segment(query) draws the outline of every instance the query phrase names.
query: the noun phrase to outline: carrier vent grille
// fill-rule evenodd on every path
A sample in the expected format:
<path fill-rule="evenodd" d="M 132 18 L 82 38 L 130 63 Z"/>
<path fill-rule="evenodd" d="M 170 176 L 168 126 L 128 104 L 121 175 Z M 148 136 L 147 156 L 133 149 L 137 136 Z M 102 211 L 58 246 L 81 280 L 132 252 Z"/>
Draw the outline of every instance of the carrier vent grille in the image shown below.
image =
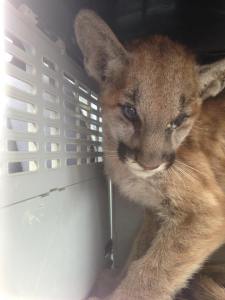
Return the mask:
<path fill-rule="evenodd" d="M 81 165 L 97 164 L 102 162 L 102 124 L 101 111 L 97 94 L 77 78 L 74 68 L 66 69 L 68 63 L 64 63 L 68 57 L 61 55 L 59 62 L 55 58 L 54 52 L 50 47 L 43 49 L 34 45 L 28 35 L 26 39 L 18 37 L 16 31 L 12 34 L 9 28 L 5 33 L 5 46 L 6 78 L 7 88 L 6 93 L 7 111 L 5 119 L 6 135 L 5 151 L 9 154 L 5 169 L 7 174 L 20 174 L 30 172 L 37 172 L 43 169 L 50 171 L 62 168 L 71 168 Z"/>

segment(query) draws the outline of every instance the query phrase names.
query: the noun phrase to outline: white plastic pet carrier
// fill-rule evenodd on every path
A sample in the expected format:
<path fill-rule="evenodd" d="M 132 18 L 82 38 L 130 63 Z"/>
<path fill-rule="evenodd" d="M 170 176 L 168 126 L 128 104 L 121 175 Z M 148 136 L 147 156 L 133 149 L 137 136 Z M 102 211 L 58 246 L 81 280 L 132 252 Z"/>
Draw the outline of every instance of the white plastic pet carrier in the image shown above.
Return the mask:
<path fill-rule="evenodd" d="M 110 238 L 109 223 L 109 209 L 107 183 L 102 171 L 102 143 L 101 110 L 96 92 L 83 73 L 67 55 L 60 41 L 54 43 L 39 30 L 25 6 L 19 11 L 7 3 L 6 8 L 5 45 L 6 75 L 6 101 L 7 109 L 4 118 L 5 129 L 1 139 L 1 184 L 0 215 L 1 252 L 0 299 L 83 299 L 91 288 L 99 270 L 105 264 L 104 253 L 105 246 Z"/>
<path fill-rule="evenodd" d="M 1 118 L 3 125 L 1 133 L 0 216 L 0 300 L 10 300 L 14 299 L 33 300 L 81 300 L 87 296 L 101 270 L 112 263 L 111 242 L 113 230 L 112 221 L 112 188 L 103 173 L 102 130 L 101 109 L 96 88 L 84 72 L 66 53 L 64 43 L 59 39 L 54 43 L 37 27 L 35 15 L 24 4 L 17 8 L 5 1 L 4 57 L 6 66 L 6 95 L 2 102 Z M 117 237 L 117 242 L 123 244 L 123 240 L 132 235 L 137 227 L 137 221 L 129 222 L 134 213 L 132 205 L 114 203 L 114 210 L 118 211 L 120 221 L 117 226 L 123 229 L 123 234 Z M 127 242 L 116 264 L 121 264 L 131 245 Z M 128 211 L 126 219 L 122 213 Z"/>

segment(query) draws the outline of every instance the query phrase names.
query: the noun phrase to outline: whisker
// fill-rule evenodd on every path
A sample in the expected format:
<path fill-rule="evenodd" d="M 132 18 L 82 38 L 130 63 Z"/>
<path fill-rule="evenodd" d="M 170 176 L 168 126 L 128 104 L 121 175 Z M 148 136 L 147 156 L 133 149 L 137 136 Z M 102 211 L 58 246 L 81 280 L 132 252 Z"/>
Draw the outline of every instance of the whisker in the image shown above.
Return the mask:
<path fill-rule="evenodd" d="M 174 177 L 177 178 L 175 181 L 173 179 L 172 183 L 174 187 L 175 186 L 176 187 L 177 183 L 177 179 L 178 179 L 185 188 L 186 184 L 181 173 L 179 172 L 181 171 L 174 166 L 172 166 L 172 167 L 168 169 L 168 172 L 171 177 L 174 178 Z M 177 196 L 179 199 L 181 196 L 178 189 L 176 188 L 174 190 L 174 194 L 175 192 Z"/>
<path fill-rule="evenodd" d="M 194 180 L 198 179 L 194 177 L 192 173 L 190 173 L 186 170 L 185 170 L 177 165 L 173 166 L 177 169 L 177 171 L 185 177 L 188 177 Z"/>
<path fill-rule="evenodd" d="M 204 175 L 202 172 L 195 168 L 179 160 L 176 160 L 177 162 L 183 165 L 191 170 L 196 172 L 202 175 Z"/>

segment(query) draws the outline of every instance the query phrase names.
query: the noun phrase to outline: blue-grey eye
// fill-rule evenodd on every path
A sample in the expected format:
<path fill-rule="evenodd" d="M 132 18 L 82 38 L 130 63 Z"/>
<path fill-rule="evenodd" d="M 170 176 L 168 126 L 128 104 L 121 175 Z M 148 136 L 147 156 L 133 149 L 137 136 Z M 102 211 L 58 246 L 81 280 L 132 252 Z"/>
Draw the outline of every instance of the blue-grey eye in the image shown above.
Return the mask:
<path fill-rule="evenodd" d="M 132 121 L 136 120 L 138 116 L 135 107 L 129 104 L 124 104 L 126 105 L 122 105 L 122 112 L 125 117 L 129 120 Z"/>
<path fill-rule="evenodd" d="M 179 116 L 170 123 L 169 122 L 166 128 L 166 130 L 170 132 L 183 124 L 189 117 L 186 113 L 181 113 Z"/>
<path fill-rule="evenodd" d="M 187 120 L 189 116 L 185 113 L 181 113 L 173 122 L 173 125 L 175 128 L 180 126 Z"/>

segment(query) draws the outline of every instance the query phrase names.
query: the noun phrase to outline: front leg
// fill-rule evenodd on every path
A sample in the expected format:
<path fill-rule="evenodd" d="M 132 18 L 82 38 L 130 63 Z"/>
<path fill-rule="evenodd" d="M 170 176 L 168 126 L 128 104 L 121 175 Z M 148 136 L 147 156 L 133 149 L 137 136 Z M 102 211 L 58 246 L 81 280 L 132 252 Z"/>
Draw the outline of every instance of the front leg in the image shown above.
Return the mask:
<path fill-rule="evenodd" d="M 137 235 L 134 240 L 131 251 L 125 264 L 120 275 L 120 279 L 122 279 L 125 275 L 132 261 L 139 259 L 147 252 L 160 227 L 159 217 L 155 214 L 157 213 L 145 208 L 143 222 Z"/>
<path fill-rule="evenodd" d="M 193 212 L 170 218 L 163 223 L 151 247 L 143 257 L 137 260 L 132 263 L 125 278 L 117 289 L 109 299 L 112 300 L 172 300 L 174 296 L 180 289 L 184 287 L 187 281 L 200 267 L 208 256 L 224 242 L 224 220 L 220 209 L 208 209 L 201 213 L 195 214 Z"/>

